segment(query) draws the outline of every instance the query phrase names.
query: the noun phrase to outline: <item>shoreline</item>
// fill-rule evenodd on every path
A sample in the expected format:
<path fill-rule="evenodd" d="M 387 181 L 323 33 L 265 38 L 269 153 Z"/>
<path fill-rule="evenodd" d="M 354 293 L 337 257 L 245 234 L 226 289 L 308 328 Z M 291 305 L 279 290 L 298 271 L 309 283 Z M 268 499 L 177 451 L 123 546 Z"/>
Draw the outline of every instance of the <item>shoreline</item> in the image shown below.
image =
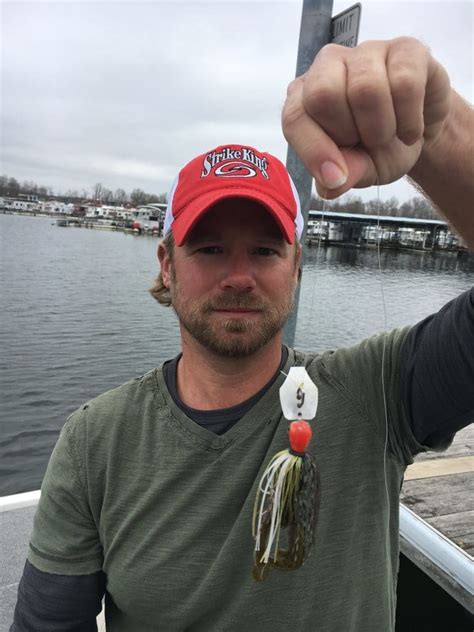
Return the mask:
<path fill-rule="evenodd" d="M 10 209 L 0 208 L 0 214 L 54 219 L 57 227 L 80 228 L 118 232 L 122 232 L 126 234 L 143 235 L 161 238 L 162 233 L 154 228 L 143 227 L 135 228 L 123 222 L 111 220 L 69 216 L 60 216 L 56 213 L 49 213 L 30 211 L 15 211 Z M 425 248 L 415 245 L 411 245 L 372 240 L 365 242 L 350 242 L 339 240 L 320 239 L 311 235 L 305 235 L 305 246 L 309 248 L 325 246 L 324 247 L 332 246 L 362 250 L 372 250 L 378 248 L 400 252 L 427 253 L 447 253 L 459 256 L 473 256 L 474 252 L 461 245 L 447 247 L 437 246 Z"/>

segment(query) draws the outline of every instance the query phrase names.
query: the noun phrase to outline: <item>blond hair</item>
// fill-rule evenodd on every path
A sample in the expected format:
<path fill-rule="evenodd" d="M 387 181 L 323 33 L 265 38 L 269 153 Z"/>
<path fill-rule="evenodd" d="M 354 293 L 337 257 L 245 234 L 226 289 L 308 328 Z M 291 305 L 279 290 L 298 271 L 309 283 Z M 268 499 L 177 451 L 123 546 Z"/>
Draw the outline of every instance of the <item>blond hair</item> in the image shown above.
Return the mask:
<path fill-rule="evenodd" d="M 171 293 L 169 288 L 165 286 L 161 271 L 156 278 L 154 284 L 149 289 L 151 296 L 159 303 L 164 306 L 168 307 L 172 305 Z M 174 248 L 175 244 L 172 232 L 170 231 L 163 239 L 161 243 L 170 259 L 171 263 L 173 262 Z"/>

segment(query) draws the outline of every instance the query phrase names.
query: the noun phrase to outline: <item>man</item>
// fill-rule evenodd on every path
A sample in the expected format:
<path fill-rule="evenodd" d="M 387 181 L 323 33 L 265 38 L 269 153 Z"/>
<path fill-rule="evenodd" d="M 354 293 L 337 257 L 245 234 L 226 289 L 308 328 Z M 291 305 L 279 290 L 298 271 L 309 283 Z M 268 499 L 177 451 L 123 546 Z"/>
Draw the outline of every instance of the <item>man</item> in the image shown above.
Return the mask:
<path fill-rule="evenodd" d="M 299 273 L 301 222 L 298 200 L 286 171 L 276 158 L 248 146 L 228 144 L 198 156 L 182 169 L 170 195 L 164 239 L 158 251 L 162 271 L 152 293 L 161 303 L 172 304 L 180 320 L 182 354 L 165 365 L 86 404 L 68 419 L 47 469 L 12 630 L 93 630 L 104 591 L 108 631 L 222 631 L 243 630 L 393 631 L 398 554 L 398 495 L 405 467 L 419 450 L 446 448 L 455 432 L 474 418 L 473 373 L 474 295 L 467 293 L 415 327 L 375 336 L 352 348 L 319 355 L 299 353 L 282 346 L 282 328 L 290 310 Z M 283 115 L 283 130 L 328 198 L 353 187 L 392 181 L 407 173 L 429 194 L 470 245 L 474 245 L 473 213 L 472 112 L 450 87 L 445 72 L 419 42 L 404 38 L 387 42 L 370 42 L 353 50 L 325 47 L 307 74 L 291 84 Z M 318 413 L 312 422 L 315 439 L 308 450 L 318 459 L 321 481 L 321 505 L 313 554 L 293 572 L 274 570 L 264 583 L 252 580 L 253 546 L 251 520 L 259 480 L 272 455 L 287 447 L 287 422 L 283 417 L 277 392 L 293 366 L 304 366 L 319 390 Z"/>

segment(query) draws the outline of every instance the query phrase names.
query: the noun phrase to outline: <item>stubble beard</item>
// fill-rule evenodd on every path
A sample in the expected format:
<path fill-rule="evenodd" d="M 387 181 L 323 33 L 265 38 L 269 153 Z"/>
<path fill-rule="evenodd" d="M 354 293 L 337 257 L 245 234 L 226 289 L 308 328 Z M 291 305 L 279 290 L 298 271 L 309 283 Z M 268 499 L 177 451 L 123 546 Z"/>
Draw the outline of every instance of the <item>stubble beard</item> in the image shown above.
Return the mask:
<path fill-rule="evenodd" d="M 265 299 L 260 299 L 241 293 L 233 293 L 211 300 L 189 301 L 183 300 L 180 296 L 179 284 L 175 279 L 172 294 L 172 304 L 182 326 L 196 341 L 209 351 L 218 356 L 237 359 L 253 355 L 271 341 L 274 337 L 280 333 L 293 308 L 296 285 L 296 281 L 292 283 L 285 298 L 278 306 Z M 222 310 L 234 308 L 258 310 L 261 314 L 256 318 L 225 319 L 221 313 L 217 319 L 214 314 L 216 310 Z"/>

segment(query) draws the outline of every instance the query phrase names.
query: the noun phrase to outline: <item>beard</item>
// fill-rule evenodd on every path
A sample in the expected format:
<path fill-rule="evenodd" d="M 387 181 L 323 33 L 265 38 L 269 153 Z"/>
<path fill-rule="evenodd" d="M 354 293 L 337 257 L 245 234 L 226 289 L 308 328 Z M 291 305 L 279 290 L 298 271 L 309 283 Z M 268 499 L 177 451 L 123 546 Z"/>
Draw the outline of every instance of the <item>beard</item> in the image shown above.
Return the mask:
<path fill-rule="evenodd" d="M 180 297 L 179 283 L 175 282 L 172 294 L 172 305 L 182 326 L 194 339 L 210 352 L 221 357 L 234 358 L 244 358 L 252 355 L 262 348 L 280 333 L 293 308 L 296 285 L 296 280 L 286 291 L 286 296 L 282 296 L 278 304 L 263 298 L 259 298 L 240 293 L 228 293 L 224 296 L 208 299 L 187 301 Z M 225 314 L 215 314 L 215 310 L 236 309 L 236 308 L 254 310 L 259 312 L 258 317 L 246 318 L 225 318 Z"/>

